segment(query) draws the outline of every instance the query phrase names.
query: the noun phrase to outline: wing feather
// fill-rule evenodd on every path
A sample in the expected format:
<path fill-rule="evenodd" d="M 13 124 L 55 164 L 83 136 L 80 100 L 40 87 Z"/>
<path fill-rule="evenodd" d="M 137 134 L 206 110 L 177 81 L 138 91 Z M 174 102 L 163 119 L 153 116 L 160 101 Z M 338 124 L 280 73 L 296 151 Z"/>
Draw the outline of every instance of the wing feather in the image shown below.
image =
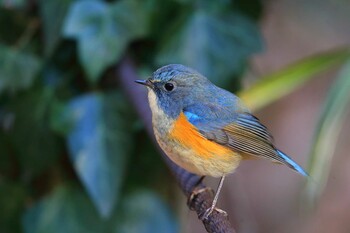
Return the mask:
<path fill-rule="evenodd" d="M 234 111 L 230 108 L 220 105 L 214 105 L 210 103 L 201 103 L 200 106 L 189 107 L 183 111 L 188 119 L 199 131 L 202 135 L 208 139 L 249 156 L 253 156 L 266 158 L 276 162 L 284 164 L 302 174 L 303 175 L 307 176 L 307 173 L 294 161 L 282 152 L 275 148 L 273 142 L 273 138 L 264 125 L 259 120 L 259 119 L 243 109 L 237 109 Z"/>
<path fill-rule="evenodd" d="M 260 157 L 264 157 L 279 163 L 287 164 L 285 160 L 279 155 L 276 149 L 273 144 L 273 138 L 265 126 L 261 124 L 259 120 L 254 116 L 249 113 L 241 113 L 236 116 L 235 121 L 224 126 L 219 129 L 208 132 L 204 132 L 204 136 L 211 140 L 246 154 L 255 156 Z"/>

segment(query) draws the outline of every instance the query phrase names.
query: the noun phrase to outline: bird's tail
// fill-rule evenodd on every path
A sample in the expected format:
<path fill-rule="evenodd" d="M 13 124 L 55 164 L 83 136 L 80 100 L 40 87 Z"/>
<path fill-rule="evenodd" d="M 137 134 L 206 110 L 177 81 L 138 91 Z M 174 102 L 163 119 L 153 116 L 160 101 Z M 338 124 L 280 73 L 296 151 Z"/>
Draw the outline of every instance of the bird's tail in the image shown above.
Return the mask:
<path fill-rule="evenodd" d="M 285 162 L 285 164 L 302 175 L 305 176 L 309 176 L 307 172 L 299 165 L 288 156 L 284 153 L 281 151 L 277 150 L 277 151 L 279 155 Z"/>

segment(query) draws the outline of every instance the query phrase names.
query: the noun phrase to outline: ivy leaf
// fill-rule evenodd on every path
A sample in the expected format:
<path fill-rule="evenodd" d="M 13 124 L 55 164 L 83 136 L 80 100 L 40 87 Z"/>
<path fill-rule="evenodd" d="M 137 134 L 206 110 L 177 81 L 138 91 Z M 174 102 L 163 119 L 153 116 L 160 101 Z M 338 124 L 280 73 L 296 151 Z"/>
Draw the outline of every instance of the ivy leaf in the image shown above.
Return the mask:
<path fill-rule="evenodd" d="M 41 61 L 38 57 L 33 54 L 27 53 L 14 49 L 8 47 L 0 44 L 0 94 L 5 93 L 13 93 L 17 91 L 29 88 L 32 84 L 41 66 Z"/>
<path fill-rule="evenodd" d="M 59 187 L 50 195 L 34 205 L 25 212 L 23 216 L 23 229 L 25 233 L 78 233 L 76 232 L 92 233 L 101 232 L 102 227 L 103 227 L 100 219 L 92 204 L 86 195 L 84 195 L 82 191 L 74 187 Z"/>
<path fill-rule="evenodd" d="M 92 83 L 96 82 L 103 71 L 109 66 L 117 62 L 126 48 L 129 41 L 146 34 L 148 28 L 149 8 L 142 2 L 131 0 L 118 1 L 110 4 L 100 1 L 93 0 L 91 1 L 77 1 L 72 5 L 65 23 L 63 34 L 69 38 L 73 38 L 78 40 L 79 59 L 87 73 L 89 79 Z"/>
<path fill-rule="evenodd" d="M 170 63 L 181 63 L 196 69 L 212 80 L 221 85 L 226 83 L 230 77 L 239 73 L 249 56 L 261 49 L 261 39 L 256 25 L 246 17 L 237 13 L 231 12 L 218 14 L 218 11 L 209 11 L 200 8 L 191 14 L 178 21 L 173 29 L 168 31 L 157 57 L 157 61 L 161 66 Z"/>
<path fill-rule="evenodd" d="M 118 37 L 117 33 L 112 26 L 105 26 L 103 34 L 99 34 L 95 36 L 87 37 L 79 42 L 79 56 L 82 63 L 89 77 L 90 81 L 95 82 L 104 70 L 104 69 L 113 64 L 117 61 L 126 47 L 127 43 L 127 38 L 119 36 L 118 40 L 117 37 Z"/>
<path fill-rule="evenodd" d="M 154 193 L 147 191 L 140 191 L 128 196 L 122 203 L 121 210 L 118 219 L 116 227 L 114 230 L 115 233 L 161 233 L 165 232 L 170 233 L 174 233 L 178 232 L 178 226 L 168 207 L 165 203 L 161 201 L 161 198 Z"/>
<path fill-rule="evenodd" d="M 71 114 L 67 109 L 67 104 L 58 100 L 55 100 L 52 105 L 50 116 L 49 120 L 51 129 L 58 134 L 63 136 L 67 136 L 71 131 L 74 126 L 74 121 L 73 123 L 71 118 L 73 117 L 69 114 Z"/>
<path fill-rule="evenodd" d="M 178 232 L 178 225 L 171 213 L 168 206 L 160 200 L 161 198 L 152 192 L 146 191 L 139 191 L 128 196 L 122 202 L 119 210 L 111 221 L 107 222 L 102 220 L 87 197 L 81 190 L 73 186 L 60 186 L 62 187 L 56 188 L 54 192 L 31 207 L 23 214 L 23 229 L 25 233 L 70 233 L 83 232 L 90 233 L 100 232 L 131 233 L 161 233 L 165 232 L 172 233 Z"/>
<path fill-rule="evenodd" d="M 52 89 L 46 88 L 34 89 L 20 95 L 9 103 L 6 109 L 7 118 L 12 119 L 8 127 L 7 135 L 15 153 L 18 158 L 23 170 L 29 171 L 35 175 L 41 172 L 45 169 L 54 164 L 59 155 L 60 149 L 57 138 L 52 132 L 49 125 L 49 117 L 51 105 L 53 98 L 53 93 Z"/>
<path fill-rule="evenodd" d="M 26 196 L 27 195 L 25 187 L 21 184 L 2 179 L 0 185 L 0 203 L 1 207 L 0 216 L 0 232 L 20 232 L 20 218 L 23 208 Z"/>
<path fill-rule="evenodd" d="M 54 49 L 55 49 L 61 38 L 61 33 L 64 20 L 68 10 L 70 4 L 73 0 L 49 0 L 51 1 L 44 0 L 40 0 L 40 14 L 42 19 L 43 25 L 45 45 L 45 54 L 50 55 Z"/>
<path fill-rule="evenodd" d="M 91 82 L 96 82 L 99 76 L 106 67 L 116 60 L 126 42 L 124 38 L 117 38 L 117 34 L 114 28 L 114 24 L 109 16 L 108 4 L 101 1 L 76 1 L 71 7 L 65 22 L 64 31 L 63 33 L 66 37 L 78 39 L 78 46 L 79 58 Z"/>
<path fill-rule="evenodd" d="M 118 198 L 120 189 L 122 183 L 127 157 L 131 148 L 131 136 L 128 112 L 124 100 L 120 94 L 110 94 L 106 95 L 98 94 L 90 94 L 79 97 L 71 101 L 68 106 L 68 110 L 75 124 L 67 139 L 70 156 L 73 165 L 99 212 L 105 218 L 109 217 Z"/>
<path fill-rule="evenodd" d="M 154 6 L 151 1 L 127 0 L 123 0 L 125 1 L 120 1 L 111 6 L 111 13 L 113 20 L 118 23 L 116 25 L 120 32 L 120 34 L 125 33 L 126 37 L 127 37 L 131 40 L 132 39 L 139 38 L 145 36 L 148 32 L 150 28 L 150 24 L 149 20 L 152 13 L 152 7 Z"/>
<path fill-rule="evenodd" d="M 10 9 L 19 8 L 17 9 L 23 8 L 25 7 L 26 1 L 24 0 L 0 0 L 0 6 L 2 6 L 6 8 Z"/>

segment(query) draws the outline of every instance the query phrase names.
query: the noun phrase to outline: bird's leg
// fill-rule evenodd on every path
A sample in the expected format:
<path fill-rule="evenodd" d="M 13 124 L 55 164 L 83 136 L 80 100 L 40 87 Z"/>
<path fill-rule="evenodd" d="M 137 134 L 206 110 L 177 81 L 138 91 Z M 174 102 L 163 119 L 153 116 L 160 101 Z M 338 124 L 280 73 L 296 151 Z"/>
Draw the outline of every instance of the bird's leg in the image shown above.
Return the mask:
<path fill-rule="evenodd" d="M 196 187 L 204 180 L 205 176 L 201 176 L 200 178 L 196 183 L 194 187 Z"/>
<path fill-rule="evenodd" d="M 207 219 L 211 213 L 212 213 L 215 208 L 219 195 L 220 192 L 224 182 L 225 176 L 222 176 L 219 183 L 217 190 L 212 203 L 211 207 L 207 209 L 204 213 L 199 216 L 201 220 Z M 218 212 L 222 213 L 226 215 L 227 215 L 225 211 L 221 210 L 218 210 Z"/>

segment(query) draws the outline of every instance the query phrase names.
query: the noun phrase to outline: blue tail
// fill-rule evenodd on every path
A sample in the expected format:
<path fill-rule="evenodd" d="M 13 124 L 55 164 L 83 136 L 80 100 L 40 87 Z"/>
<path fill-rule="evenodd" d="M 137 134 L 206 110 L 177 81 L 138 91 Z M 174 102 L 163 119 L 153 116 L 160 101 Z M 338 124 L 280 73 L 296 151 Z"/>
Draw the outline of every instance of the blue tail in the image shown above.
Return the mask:
<path fill-rule="evenodd" d="M 285 164 L 302 175 L 305 176 L 309 176 L 307 172 L 300 166 L 288 156 L 282 152 L 278 150 L 277 151 L 279 155 L 285 162 Z"/>

